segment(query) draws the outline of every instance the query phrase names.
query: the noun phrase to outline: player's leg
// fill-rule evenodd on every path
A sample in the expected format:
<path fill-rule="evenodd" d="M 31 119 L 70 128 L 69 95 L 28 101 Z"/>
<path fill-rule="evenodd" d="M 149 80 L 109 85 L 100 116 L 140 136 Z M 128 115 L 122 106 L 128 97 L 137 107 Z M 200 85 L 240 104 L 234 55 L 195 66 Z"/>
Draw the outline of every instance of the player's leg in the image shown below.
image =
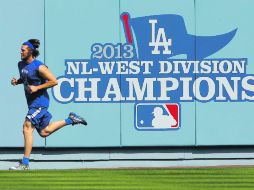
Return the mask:
<path fill-rule="evenodd" d="M 24 157 L 29 158 L 32 150 L 33 142 L 33 136 L 34 126 L 32 126 L 32 123 L 28 120 L 27 119 L 24 123 L 23 128 L 24 142 L 25 148 L 24 153 Z"/>
<path fill-rule="evenodd" d="M 29 168 L 29 159 L 31 154 L 33 143 L 33 132 L 35 127 L 32 124 L 28 119 L 26 119 L 23 125 L 23 129 L 24 143 L 24 155 L 21 161 L 18 165 L 10 168 L 10 170 L 28 170 Z"/>
<path fill-rule="evenodd" d="M 46 137 L 63 127 L 67 125 L 73 124 L 71 125 L 80 124 L 87 125 L 87 121 L 86 123 L 85 119 L 74 113 L 70 113 L 68 118 L 67 119 L 54 122 L 53 122 L 49 124 L 45 127 L 43 127 L 43 128 L 39 133 L 42 137 Z M 46 115 L 45 116 L 42 122 L 42 125 L 46 123 L 49 123 L 49 120 L 46 118 L 52 118 L 47 116 L 48 114 L 52 115 L 48 112 L 44 114 Z"/>
<path fill-rule="evenodd" d="M 59 120 L 61 121 L 56 121 L 51 123 L 42 130 L 41 130 L 39 134 L 41 135 L 39 136 L 45 137 L 49 136 L 51 134 L 61 128 L 67 125 L 66 121 L 64 120 Z"/>

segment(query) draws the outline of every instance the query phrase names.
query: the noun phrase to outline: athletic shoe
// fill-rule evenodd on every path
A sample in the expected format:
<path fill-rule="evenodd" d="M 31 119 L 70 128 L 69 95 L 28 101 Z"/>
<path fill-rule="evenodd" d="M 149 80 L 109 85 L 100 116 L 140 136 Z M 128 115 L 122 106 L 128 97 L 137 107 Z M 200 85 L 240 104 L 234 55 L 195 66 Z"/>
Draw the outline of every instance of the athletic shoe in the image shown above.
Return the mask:
<path fill-rule="evenodd" d="M 72 125 L 80 124 L 87 125 L 87 123 L 84 118 L 81 117 L 75 113 L 71 112 L 69 115 L 69 117 L 72 121 Z"/>
<path fill-rule="evenodd" d="M 29 168 L 30 170 L 29 165 L 25 165 L 20 162 L 17 164 L 19 165 L 9 168 L 9 170 L 29 170 Z"/>

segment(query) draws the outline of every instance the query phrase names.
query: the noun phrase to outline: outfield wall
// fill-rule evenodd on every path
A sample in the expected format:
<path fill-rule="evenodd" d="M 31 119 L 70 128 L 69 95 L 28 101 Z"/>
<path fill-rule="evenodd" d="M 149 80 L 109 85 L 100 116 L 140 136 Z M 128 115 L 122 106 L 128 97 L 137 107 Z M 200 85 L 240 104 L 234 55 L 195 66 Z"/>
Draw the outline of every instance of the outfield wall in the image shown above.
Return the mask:
<path fill-rule="evenodd" d="M 252 77 L 254 68 L 254 53 L 253 49 L 254 39 L 254 26 L 250 23 L 254 17 L 252 11 L 254 1 L 250 0 L 157 0 L 149 1 L 141 0 L 137 1 L 133 0 L 73 0 L 23 0 L 0 0 L 0 50 L 2 57 L 0 73 L 1 77 L 0 86 L 2 90 L 0 101 L 2 123 L 0 137 L 0 147 L 23 147 L 22 123 L 27 111 L 25 98 L 22 86 L 12 87 L 9 82 L 13 76 L 19 77 L 17 63 L 20 59 L 19 53 L 20 45 L 29 38 L 39 38 L 41 43 L 39 60 L 44 61 L 57 78 L 66 80 L 50 91 L 51 103 L 49 109 L 53 116 L 53 120 L 65 119 L 70 111 L 74 111 L 85 117 L 89 124 L 87 127 L 66 127 L 44 140 L 36 134 L 35 147 L 96 147 L 171 146 L 238 145 L 254 145 L 252 117 L 254 90 Z M 211 73 L 203 68 L 204 74 L 192 72 L 185 73 L 180 68 L 179 73 L 174 72 L 162 73 L 157 62 L 164 61 L 174 62 L 173 60 L 184 61 L 215 60 L 233 60 L 217 73 Z M 100 68 L 98 61 L 105 65 L 109 62 L 116 61 L 127 61 L 127 69 L 132 61 L 153 61 L 153 66 L 147 67 L 148 71 L 143 67 L 137 67 L 130 70 L 125 69 L 126 65 L 121 65 L 121 74 L 114 70 L 112 74 L 103 74 L 93 68 Z M 178 124 L 167 127 L 155 127 L 152 123 L 153 117 L 152 112 L 156 106 L 163 109 L 163 115 L 171 114 Z M 117 46 L 117 44 L 125 44 L 128 40 L 128 35 L 121 19 L 121 14 L 128 12 L 130 19 L 132 46 Z M 155 48 L 157 37 L 151 45 L 146 40 L 152 41 L 152 20 L 156 20 L 155 37 L 159 36 L 158 41 L 163 42 L 158 48 L 159 54 L 151 53 Z M 98 44 L 98 48 L 103 47 L 106 51 L 97 57 L 93 51 L 97 51 L 94 44 Z M 243 64 L 244 68 L 230 72 L 230 66 L 235 67 L 237 61 Z M 177 82 L 194 81 L 201 77 L 207 78 L 202 82 L 179 83 L 177 89 Z M 224 87 L 217 84 L 216 76 L 225 80 Z M 132 83 L 125 82 L 137 78 L 140 90 Z M 90 89 L 91 85 L 94 94 L 85 92 L 84 88 Z M 130 47 L 134 47 L 132 58 L 128 53 Z M 173 110 L 176 115 L 172 113 L 173 104 L 178 106 L 178 111 Z M 167 46 L 172 53 L 162 53 Z M 146 39 L 147 33 L 151 34 L 151 39 Z M 87 65 L 74 62 L 83 62 L 87 61 Z M 169 13 L 172 16 L 161 16 Z M 172 40 L 169 46 L 168 39 Z M 142 84 L 145 90 L 142 93 Z M 155 86 L 150 86 L 153 81 Z M 133 87 L 135 92 L 130 92 Z M 109 45 L 106 50 L 105 44 Z M 121 52 L 118 56 L 119 47 Z M 165 93 L 166 98 L 161 95 Z M 73 67 L 78 65 L 83 67 Z"/>

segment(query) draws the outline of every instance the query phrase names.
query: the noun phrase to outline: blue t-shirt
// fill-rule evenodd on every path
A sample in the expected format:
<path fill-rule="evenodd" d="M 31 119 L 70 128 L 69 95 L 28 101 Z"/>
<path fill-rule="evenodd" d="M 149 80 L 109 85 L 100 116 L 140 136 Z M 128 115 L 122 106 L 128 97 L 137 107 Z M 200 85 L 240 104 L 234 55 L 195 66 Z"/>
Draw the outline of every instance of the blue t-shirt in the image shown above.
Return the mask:
<path fill-rule="evenodd" d="M 23 81 L 25 93 L 27 101 L 28 107 L 31 108 L 45 107 L 46 109 L 49 105 L 49 96 L 46 89 L 42 89 L 34 93 L 30 94 L 27 90 L 27 86 L 30 85 L 37 86 L 42 84 L 46 82 L 46 80 L 42 77 L 40 76 L 39 71 L 39 66 L 44 65 L 43 63 L 38 60 L 35 59 L 34 61 L 29 64 L 28 64 L 24 61 L 20 61 L 18 64 L 19 71 L 20 75 L 20 77 Z"/>

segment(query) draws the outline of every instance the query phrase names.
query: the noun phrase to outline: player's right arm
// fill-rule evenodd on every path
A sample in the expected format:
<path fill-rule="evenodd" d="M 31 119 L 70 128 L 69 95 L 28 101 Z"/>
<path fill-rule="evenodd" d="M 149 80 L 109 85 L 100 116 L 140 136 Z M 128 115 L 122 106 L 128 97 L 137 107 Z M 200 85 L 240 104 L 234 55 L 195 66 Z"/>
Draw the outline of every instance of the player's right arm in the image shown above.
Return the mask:
<path fill-rule="evenodd" d="M 21 60 L 19 63 L 18 61 L 18 66 L 20 78 L 18 79 L 17 79 L 14 77 L 12 78 L 11 83 L 14 87 L 15 86 L 19 84 L 23 84 L 24 82 L 21 76 L 22 62 Z"/>
<path fill-rule="evenodd" d="M 17 79 L 13 77 L 11 81 L 11 84 L 14 86 L 20 84 L 24 83 L 23 82 L 23 81 L 20 77 L 17 81 Z"/>

